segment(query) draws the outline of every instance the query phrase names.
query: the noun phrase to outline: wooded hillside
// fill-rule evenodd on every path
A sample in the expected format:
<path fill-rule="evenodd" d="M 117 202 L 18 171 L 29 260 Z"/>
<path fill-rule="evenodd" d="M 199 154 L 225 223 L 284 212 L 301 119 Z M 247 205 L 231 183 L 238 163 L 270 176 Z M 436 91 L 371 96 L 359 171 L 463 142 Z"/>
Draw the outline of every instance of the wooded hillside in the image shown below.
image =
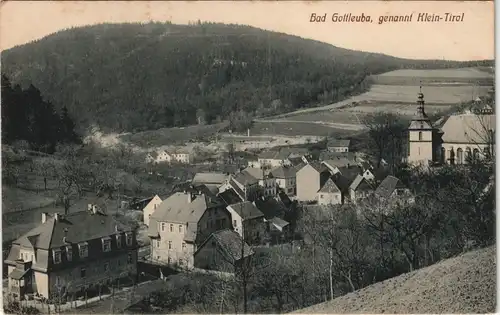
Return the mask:
<path fill-rule="evenodd" d="M 346 50 L 323 43 L 245 26 L 200 23 L 182 26 L 168 23 L 151 23 L 147 24 L 107 24 L 64 30 L 34 42 L 2 52 L 2 70 L 12 82 L 26 87 L 32 84 L 58 109 L 66 107 L 81 129 L 95 123 L 105 131 L 136 131 L 201 123 L 210 123 L 226 119 L 231 115 L 259 116 L 280 113 L 303 107 L 338 101 L 367 88 L 365 76 L 402 68 L 435 68 L 487 64 L 483 62 L 462 63 L 443 61 L 419 61 L 399 59 L 383 55 Z"/>

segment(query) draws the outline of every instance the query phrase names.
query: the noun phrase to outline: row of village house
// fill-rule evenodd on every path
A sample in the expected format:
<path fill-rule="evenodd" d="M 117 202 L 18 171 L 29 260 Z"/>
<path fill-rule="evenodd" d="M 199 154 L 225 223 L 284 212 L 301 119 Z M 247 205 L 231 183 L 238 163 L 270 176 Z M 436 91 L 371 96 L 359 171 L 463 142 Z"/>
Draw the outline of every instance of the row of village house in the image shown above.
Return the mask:
<path fill-rule="evenodd" d="M 286 148 L 263 153 L 253 165 L 235 174 L 199 173 L 183 189 L 162 200 L 158 195 L 150 199 L 144 209 L 144 222 L 148 227 L 151 249 L 150 259 L 162 264 L 173 265 L 183 268 L 197 268 L 233 271 L 237 263 L 253 254 L 251 245 L 257 245 L 282 242 L 291 239 L 290 222 L 293 218 L 294 201 L 316 201 L 320 204 L 337 204 L 356 201 L 371 190 L 387 196 L 403 187 L 392 177 L 386 177 L 375 191 L 375 180 L 382 172 L 375 172 L 373 167 L 348 152 L 323 154 L 324 162 L 311 161 L 306 150 Z M 51 215 L 44 213 L 38 226 L 14 241 L 5 263 L 8 267 L 9 281 L 9 291 L 19 296 L 32 293 L 48 298 L 58 295 L 81 294 L 90 289 L 112 284 L 124 278 L 133 279 L 137 278 L 138 245 L 135 230 L 126 225 L 119 223 L 94 204 L 89 204 L 87 209 L 65 215 L 58 213 Z"/>
<path fill-rule="evenodd" d="M 291 217 L 293 201 L 331 205 L 358 202 L 373 195 L 378 199 L 412 202 L 412 197 L 409 191 L 400 180 L 390 175 L 382 168 L 377 170 L 369 163 L 349 152 L 324 154 L 328 159 L 324 161 L 311 161 L 308 152 L 300 149 L 285 148 L 278 150 L 272 150 L 260 155 L 258 161 L 245 169 L 234 174 L 210 173 L 197 173 L 184 190 L 177 192 L 163 200 L 159 196 L 155 196 L 144 209 L 144 222 L 148 227 L 148 235 L 151 239 L 151 259 L 158 262 L 188 268 L 192 267 L 230 271 L 241 258 L 240 252 L 244 243 L 245 252 L 253 253 L 248 245 L 261 245 L 290 239 L 290 222 L 286 221 Z M 223 242 L 227 245 L 220 247 L 219 242 Z M 234 254 L 220 254 L 220 251 Z"/>

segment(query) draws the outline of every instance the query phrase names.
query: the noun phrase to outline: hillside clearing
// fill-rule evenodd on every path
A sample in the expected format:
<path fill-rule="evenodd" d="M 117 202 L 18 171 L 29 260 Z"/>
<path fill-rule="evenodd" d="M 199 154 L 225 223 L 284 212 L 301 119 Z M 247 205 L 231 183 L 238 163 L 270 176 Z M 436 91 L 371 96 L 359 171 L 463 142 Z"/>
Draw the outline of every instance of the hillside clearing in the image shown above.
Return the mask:
<path fill-rule="evenodd" d="M 48 206 L 54 203 L 54 198 L 48 196 L 42 192 L 38 195 L 36 192 L 28 191 L 22 189 L 10 187 L 3 185 L 2 190 L 2 203 L 3 213 L 15 212 L 25 210 L 44 207 Z"/>
<path fill-rule="evenodd" d="M 428 267 L 374 284 L 365 288 L 337 298 L 332 301 L 323 303 L 294 312 L 302 314 L 323 313 L 419 313 L 435 314 L 440 313 L 494 313 L 496 302 L 496 247 L 492 246 L 487 248 L 469 252 L 457 257 L 440 262 Z"/>

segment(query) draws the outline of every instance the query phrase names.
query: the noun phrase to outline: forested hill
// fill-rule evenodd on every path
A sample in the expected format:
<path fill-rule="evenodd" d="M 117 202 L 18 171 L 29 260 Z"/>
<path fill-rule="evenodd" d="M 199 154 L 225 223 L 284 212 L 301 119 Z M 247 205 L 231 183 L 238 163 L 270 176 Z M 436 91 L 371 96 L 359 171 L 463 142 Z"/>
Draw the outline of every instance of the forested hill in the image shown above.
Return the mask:
<path fill-rule="evenodd" d="M 360 92 L 367 87 L 364 78 L 369 75 L 406 67 L 418 68 L 427 67 L 431 68 L 464 66 L 468 64 L 445 61 L 420 61 L 399 59 L 384 55 L 352 51 L 335 47 L 328 44 L 279 33 L 271 32 L 245 26 L 199 23 L 195 25 L 175 25 L 168 23 L 151 23 L 147 24 L 105 24 L 65 30 L 31 43 L 2 52 L 2 72 L 14 83 L 26 87 L 32 84 L 41 91 L 42 96 L 59 109 L 65 106 L 80 128 L 94 123 L 107 131 L 135 131 L 216 121 L 228 118 L 230 114 L 251 116 L 280 113 L 301 107 L 333 102 Z"/>

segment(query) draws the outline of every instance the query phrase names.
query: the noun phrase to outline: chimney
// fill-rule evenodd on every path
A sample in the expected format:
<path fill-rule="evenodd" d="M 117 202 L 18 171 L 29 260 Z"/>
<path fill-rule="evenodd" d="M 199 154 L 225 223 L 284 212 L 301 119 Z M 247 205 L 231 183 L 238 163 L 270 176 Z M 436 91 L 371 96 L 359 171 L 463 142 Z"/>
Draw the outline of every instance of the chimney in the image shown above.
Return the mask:
<path fill-rule="evenodd" d="M 188 203 L 191 203 L 192 201 L 192 195 L 189 191 L 187 194 L 188 199 Z"/>
<path fill-rule="evenodd" d="M 250 129 L 247 129 L 247 136 L 250 137 Z"/>
<path fill-rule="evenodd" d="M 61 219 L 61 214 L 57 213 L 55 213 L 54 216 L 55 220 L 58 221 Z"/>
<path fill-rule="evenodd" d="M 67 238 L 65 235 L 63 238 L 63 243 L 69 243 L 67 242 Z"/>
<path fill-rule="evenodd" d="M 42 223 L 45 223 L 47 221 L 48 213 L 46 212 L 42 212 Z"/>
<path fill-rule="evenodd" d="M 119 232 L 118 225 L 115 225 L 115 232 L 118 233 Z"/>

